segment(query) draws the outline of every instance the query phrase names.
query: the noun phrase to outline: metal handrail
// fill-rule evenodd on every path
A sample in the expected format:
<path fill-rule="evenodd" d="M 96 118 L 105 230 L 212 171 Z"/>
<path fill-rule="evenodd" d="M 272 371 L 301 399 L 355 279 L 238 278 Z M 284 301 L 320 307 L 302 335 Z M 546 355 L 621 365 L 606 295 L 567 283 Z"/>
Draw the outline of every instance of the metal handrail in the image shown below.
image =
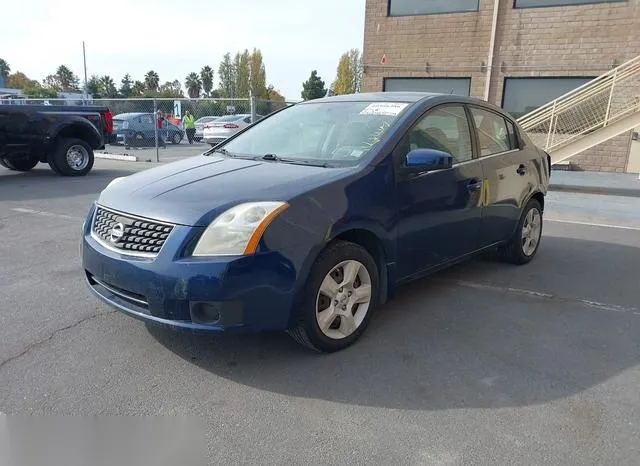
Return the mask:
<path fill-rule="evenodd" d="M 520 117 L 519 122 L 522 124 L 526 124 L 527 120 L 551 110 L 552 107 L 560 101 L 569 100 L 569 98 L 579 94 L 583 90 L 595 87 L 596 83 L 607 81 L 608 79 L 621 72 L 627 72 L 631 75 L 635 75 L 638 69 L 640 69 L 640 55 L 632 59 L 580 86 L 568 92 L 545 104 L 530 113 Z"/>
<path fill-rule="evenodd" d="M 610 71 L 551 101 L 518 119 L 521 126 L 541 146 L 547 151 L 558 148 L 600 128 L 604 128 L 633 112 L 640 112 L 640 56 L 637 56 Z"/>

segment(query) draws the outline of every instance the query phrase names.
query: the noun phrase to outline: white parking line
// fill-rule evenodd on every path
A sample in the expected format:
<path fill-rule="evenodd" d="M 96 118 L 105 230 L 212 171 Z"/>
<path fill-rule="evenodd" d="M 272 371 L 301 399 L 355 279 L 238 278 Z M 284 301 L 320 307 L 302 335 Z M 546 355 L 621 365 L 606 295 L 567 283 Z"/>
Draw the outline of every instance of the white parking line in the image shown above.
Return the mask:
<path fill-rule="evenodd" d="M 566 220 L 550 218 L 545 218 L 545 221 L 550 222 L 571 224 L 587 226 L 607 228 L 620 229 L 627 230 L 640 231 L 640 227 L 606 224 L 597 223 L 578 221 Z"/>
<path fill-rule="evenodd" d="M 78 216 L 71 216 L 63 214 L 52 213 L 48 212 L 25 208 L 11 208 L 11 210 L 16 212 L 42 216 L 59 218 L 68 219 L 79 220 L 83 220 L 83 218 Z"/>
<path fill-rule="evenodd" d="M 529 297 L 553 300 L 564 302 L 572 302 L 580 304 L 599 310 L 614 312 L 631 314 L 640 316 L 640 309 L 633 307 L 628 307 L 612 304 L 600 302 L 582 298 L 570 298 L 558 296 L 548 293 L 531 290 L 522 289 L 489 284 L 486 284 L 461 280 L 452 280 L 452 283 L 464 287 L 492 291 L 504 294 L 511 293 Z"/>

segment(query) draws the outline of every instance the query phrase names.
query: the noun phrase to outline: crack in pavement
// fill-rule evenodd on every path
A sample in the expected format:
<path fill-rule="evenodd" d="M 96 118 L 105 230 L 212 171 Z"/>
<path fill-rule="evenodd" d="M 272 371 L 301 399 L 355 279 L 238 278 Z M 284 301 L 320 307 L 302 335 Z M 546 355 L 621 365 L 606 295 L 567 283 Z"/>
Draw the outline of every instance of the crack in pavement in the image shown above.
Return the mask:
<path fill-rule="evenodd" d="M 90 315 L 74 323 L 55 330 L 45 338 L 42 339 L 28 345 L 23 351 L 8 358 L 0 363 L 0 370 L 7 364 L 27 354 L 33 349 L 50 341 L 59 333 L 72 329 L 88 321 L 104 316 L 116 313 L 119 311 L 114 309 L 106 312 L 102 312 Z"/>

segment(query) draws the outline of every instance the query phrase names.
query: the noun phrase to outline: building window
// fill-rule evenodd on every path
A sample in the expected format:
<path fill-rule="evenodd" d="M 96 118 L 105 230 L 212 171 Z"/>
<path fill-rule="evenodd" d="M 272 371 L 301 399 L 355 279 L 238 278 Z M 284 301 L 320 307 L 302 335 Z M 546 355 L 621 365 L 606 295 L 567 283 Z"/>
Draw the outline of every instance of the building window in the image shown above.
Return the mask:
<path fill-rule="evenodd" d="M 479 11 L 479 0 L 389 0 L 388 11 L 388 16 L 400 16 L 423 15 L 445 13 Z"/>
<path fill-rule="evenodd" d="M 553 77 L 551 78 L 505 78 L 502 103 L 502 107 L 515 118 L 519 118 L 523 115 L 535 110 L 541 106 L 570 91 L 594 79 L 594 77 L 574 78 L 576 77 L 558 78 Z"/>
<path fill-rule="evenodd" d="M 395 91 L 416 92 L 426 92 L 450 94 L 466 96 L 470 95 L 471 78 L 384 78 L 384 91 L 389 92 Z"/>
<path fill-rule="evenodd" d="M 616 3 L 625 2 L 628 0 L 514 0 L 514 7 L 517 8 L 548 7 L 555 6 L 559 6 L 580 5 L 585 4 L 608 3 Z"/>

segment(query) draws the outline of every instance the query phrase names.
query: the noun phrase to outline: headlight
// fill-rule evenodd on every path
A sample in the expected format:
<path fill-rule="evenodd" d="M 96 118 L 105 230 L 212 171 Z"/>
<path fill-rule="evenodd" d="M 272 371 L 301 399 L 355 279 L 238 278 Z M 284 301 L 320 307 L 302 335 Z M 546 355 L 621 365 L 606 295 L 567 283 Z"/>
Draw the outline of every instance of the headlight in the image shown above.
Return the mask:
<path fill-rule="evenodd" d="M 277 215 L 288 207 L 287 202 L 253 202 L 241 204 L 233 207 L 221 214 L 207 227 L 197 243 L 192 255 L 201 256 L 249 255 L 254 253 L 263 234 L 269 224 Z"/>

